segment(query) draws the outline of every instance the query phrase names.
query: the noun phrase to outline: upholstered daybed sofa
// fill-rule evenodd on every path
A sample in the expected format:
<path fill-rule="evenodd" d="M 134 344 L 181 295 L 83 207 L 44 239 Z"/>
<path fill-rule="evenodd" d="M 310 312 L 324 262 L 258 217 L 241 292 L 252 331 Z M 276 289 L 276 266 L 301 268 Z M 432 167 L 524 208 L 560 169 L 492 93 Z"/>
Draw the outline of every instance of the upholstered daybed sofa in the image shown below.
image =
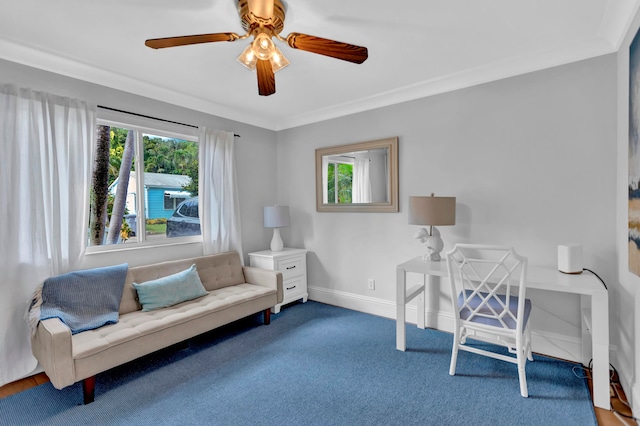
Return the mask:
<path fill-rule="evenodd" d="M 90 330 L 72 333 L 69 327 L 57 317 L 39 321 L 32 337 L 32 351 L 55 388 L 61 389 L 82 380 L 85 404 L 93 401 L 95 392 L 95 375 L 142 356 L 253 314 L 263 312 L 265 325 L 270 323 L 270 308 L 283 301 L 282 274 L 278 272 L 242 266 L 237 252 L 224 253 L 130 268 L 127 270 L 116 323 Z M 171 306 L 144 312 L 133 283 L 149 282 L 184 271 L 193 265 L 197 270 L 197 274 L 206 292 L 203 296 Z"/>

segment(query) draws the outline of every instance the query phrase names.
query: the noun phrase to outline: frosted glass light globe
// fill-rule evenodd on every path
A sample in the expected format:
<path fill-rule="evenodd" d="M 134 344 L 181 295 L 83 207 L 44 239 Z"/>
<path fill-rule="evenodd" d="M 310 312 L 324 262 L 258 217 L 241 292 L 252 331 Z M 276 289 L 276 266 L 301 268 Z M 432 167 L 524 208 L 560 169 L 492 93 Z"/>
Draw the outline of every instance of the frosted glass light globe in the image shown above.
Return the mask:
<path fill-rule="evenodd" d="M 267 34 L 261 33 L 256 36 L 252 46 L 253 46 L 253 51 L 257 57 L 261 60 L 269 60 L 273 56 L 275 49 L 273 42 Z"/>

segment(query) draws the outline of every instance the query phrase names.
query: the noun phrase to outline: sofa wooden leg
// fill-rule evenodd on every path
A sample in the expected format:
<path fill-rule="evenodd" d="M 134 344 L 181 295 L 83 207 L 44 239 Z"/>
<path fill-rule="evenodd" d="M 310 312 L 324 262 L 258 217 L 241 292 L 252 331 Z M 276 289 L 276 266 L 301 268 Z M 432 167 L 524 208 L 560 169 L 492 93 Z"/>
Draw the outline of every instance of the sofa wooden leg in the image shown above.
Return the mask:
<path fill-rule="evenodd" d="M 268 308 L 262 312 L 264 312 L 264 325 L 268 325 L 270 324 L 270 320 L 271 312 L 270 308 Z"/>
<path fill-rule="evenodd" d="M 83 395 L 84 405 L 88 404 L 94 401 L 95 393 L 95 385 L 96 377 L 92 376 L 83 380 Z"/>

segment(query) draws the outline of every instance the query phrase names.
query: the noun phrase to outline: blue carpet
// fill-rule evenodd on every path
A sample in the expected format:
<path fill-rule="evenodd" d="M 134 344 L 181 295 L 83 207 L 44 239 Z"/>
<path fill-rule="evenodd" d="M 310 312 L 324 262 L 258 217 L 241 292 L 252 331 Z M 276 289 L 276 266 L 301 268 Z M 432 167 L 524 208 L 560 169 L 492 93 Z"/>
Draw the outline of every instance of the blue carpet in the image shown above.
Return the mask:
<path fill-rule="evenodd" d="M 573 364 L 539 356 L 527 364 L 529 398 L 520 397 L 516 365 L 464 352 L 459 354 L 457 376 L 448 375 L 452 336 L 442 332 L 407 327 L 408 352 L 395 350 L 395 321 L 314 302 L 289 306 L 273 317 L 270 326 L 260 326 L 260 317 L 256 315 L 191 340 L 188 344 L 174 346 L 98 375 L 95 403 L 82 405 L 81 384 L 76 384 L 59 391 L 48 383 L 0 400 L 0 424 L 7 425 L 177 425 L 207 424 L 214 425 L 249 425 L 261 423 L 277 425 L 399 425 L 411 424 L 446 425 L 597 425 L 586 382 L 572 373 Z"/>

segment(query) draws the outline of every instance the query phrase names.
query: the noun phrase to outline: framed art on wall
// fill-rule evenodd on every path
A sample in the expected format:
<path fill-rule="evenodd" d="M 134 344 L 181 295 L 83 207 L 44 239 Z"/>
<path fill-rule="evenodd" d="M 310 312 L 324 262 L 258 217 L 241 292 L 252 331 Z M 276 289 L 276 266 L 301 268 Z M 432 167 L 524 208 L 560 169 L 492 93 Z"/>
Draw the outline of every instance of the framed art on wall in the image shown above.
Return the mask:
<path fill-rule="evenodd" d="M 629 71 L 629 116 L 628 179 L 628 231 L 629 271 L 640 276 L 640 156 L 639 149 L 640 139 L 639 135 L 640 129 L 640 32 L 639 30 L 630 46 Z"/>

